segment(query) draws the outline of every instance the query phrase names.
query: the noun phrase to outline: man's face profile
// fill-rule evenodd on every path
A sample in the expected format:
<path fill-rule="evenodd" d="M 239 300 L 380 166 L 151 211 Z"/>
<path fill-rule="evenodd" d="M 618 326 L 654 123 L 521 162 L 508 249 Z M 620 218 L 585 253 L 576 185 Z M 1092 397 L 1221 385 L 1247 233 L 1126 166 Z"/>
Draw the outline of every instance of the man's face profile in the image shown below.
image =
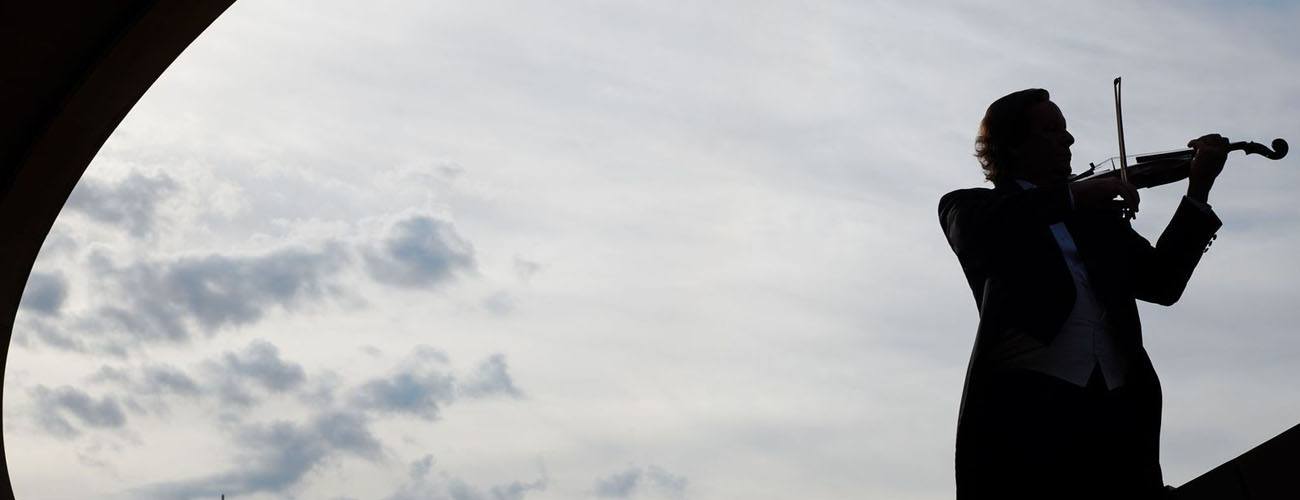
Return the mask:
<path fill-rule="evenodd" d="M 1071 172 L 1070 162 L 1071 158 L 1070 146 L 1074 143 L 1074 137 L 1067 131 L 1066 122 L 1058 106 L 1049 100 L 1036 104 L 1027 110 L 1024 118 L 1028 123 L 1027 131 L 1024 141 L 1013 150 L 1019 176 L 1028 181 L 1038 185 L 1056 184 L 1065 182 Z"/>

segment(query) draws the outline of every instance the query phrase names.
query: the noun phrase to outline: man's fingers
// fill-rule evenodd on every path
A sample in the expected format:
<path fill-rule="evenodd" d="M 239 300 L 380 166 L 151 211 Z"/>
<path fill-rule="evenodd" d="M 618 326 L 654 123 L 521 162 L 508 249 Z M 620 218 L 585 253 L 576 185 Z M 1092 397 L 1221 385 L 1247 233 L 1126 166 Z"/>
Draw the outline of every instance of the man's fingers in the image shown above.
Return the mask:
<path fill-rule="evenodd" d="M 1228 139 L 1216 133 L 1211 134 L 1207 134 L 1195 139 L 1190 140 L 1188 143 L 1188 148 L 1199 149 L 1203 147 L 1219 147 L 1226 148 L 1229 142 Z"/>

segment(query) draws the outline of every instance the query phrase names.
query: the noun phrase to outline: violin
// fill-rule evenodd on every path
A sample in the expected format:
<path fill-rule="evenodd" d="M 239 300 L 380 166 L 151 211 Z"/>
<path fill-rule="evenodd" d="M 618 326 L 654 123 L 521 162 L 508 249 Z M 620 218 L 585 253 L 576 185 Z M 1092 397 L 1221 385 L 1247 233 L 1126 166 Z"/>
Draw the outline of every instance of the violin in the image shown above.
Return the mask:
<path fill-rule="evenodd" d="M 1146 188 L 1160 186 L 1189 178 L 1191 161 L 1195 153 L 1195 149 L 1183 149 L 1165 152 L 1136 155 L 1134 164 L 1118 167 L 1114 166 L 1119 157 L 1102 160 L 1101 165 L 1111 164 L 1111 169 L 1097 173 L 1097 163 L 1090 163 L 1090 169 L 1069 178 L 1070 182 L 1088 179 L 1126 177 L 1126 181 L 1137 188 Z M 1254 154 L 1273 160 L 1279 160 L 1285 157 L 1289 150 L 1289 145 L 1284 139 L 1278 138 L 1271 141 L 1271 148 L 1260 143 L 1243 141 L 1230 143 L 1227 151 L 1244 151 L 1247 155 Z"/>
<path fill-rule="evenodd" d="M 1069 183 L 1087 179 L 1113 178 L 1117 177 L 1137 188 L 1148 188 L 1172 183 L 1189 178 L 1191 162 L 1195 154 L 1195 149 L 1186 149 L 1139 155 L 1134 158 L 1135 163 L 1129 166 L 1125 148 L 1121 104 L 1121 78 L 1117 77 L 1113 80 L 1120 156 L 1101 161 L 1102 166 L 1110 162 L 1112 169 L 1096 174 L 1098 163 L 1091 163 L 1088 170 L 1068 178 Z M 1243 151 L 1247 154 L 1256 154 L 1272 160 L 1280 160 L 1289 152 L 1289 145 L 1284 139 L 1278 138 L 1271 142 L 1271 148 L 1255 142 L 1234 142 L 1229 144 L 1228 151 Z"/>

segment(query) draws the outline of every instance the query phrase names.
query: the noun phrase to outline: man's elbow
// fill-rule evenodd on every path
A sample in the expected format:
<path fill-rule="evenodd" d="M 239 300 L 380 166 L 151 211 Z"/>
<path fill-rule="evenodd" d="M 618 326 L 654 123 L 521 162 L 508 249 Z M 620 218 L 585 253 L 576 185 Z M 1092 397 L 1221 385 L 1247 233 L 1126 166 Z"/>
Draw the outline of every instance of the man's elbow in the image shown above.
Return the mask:
<path fill-rule="evenodd" d="M 1179 300 L 1185 289 L 1185 286 L 1180 286 L 1156 290 L 1152 290 L 1142 294 L 1138 294 L 1137 298 L 1146 302 L 1157 304 L 1163 306 L 1171 306 Z"/>

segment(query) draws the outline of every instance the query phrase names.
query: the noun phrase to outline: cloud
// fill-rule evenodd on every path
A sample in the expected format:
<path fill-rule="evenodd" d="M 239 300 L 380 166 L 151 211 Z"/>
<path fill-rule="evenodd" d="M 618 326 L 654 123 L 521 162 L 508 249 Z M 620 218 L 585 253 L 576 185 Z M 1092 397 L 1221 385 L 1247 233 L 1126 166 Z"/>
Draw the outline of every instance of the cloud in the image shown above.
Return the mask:
<path fill-rule="evenodd" d="M 483 299 L 482 304 L 485 309 L 494 314 L 499 316 L 503 316 L 508 314 L 514 310 L 516 306 L 516 302 L 513 296 L 509 293 L 505 291 L 498 291 Z"/>
<path fill-rule="evenodd" d="M 322 407 L 331 406 L 335 403 L 337 389 L 343 384 L 343 380 L 338 373 L 331 370 L 325 370 L 309 378 L 307 382 L 298 392 L 297 396 L 302 403 L 315 407 Z"/>
<path fill-rule="evenodd" d="M 248 407 L 255 404 L 259 401 L 250 391 L 250 386 L 272 394 L 280 394 L 295 390 L 303 386 L 306 380 L 306 374 L 301 365 L 282 359 L 276 346 L 264 340 L 255 340 L 241 351 L 224 353 L 219 360 L 206 362 L 205 367 L 210 376 L 209 385 L 213 387 L 216 395 L 226 404 Z"/>
<path fill-rule="evenodd" d="M 96 382 L 108 382 L 123 385 L 131 384 L 131 377 L 128 371 L 120 368 L 111 367 L 107 365 L 102 365 L 99 370 L 89 377 L 89 380 Z"/>
<path fill-rule="evenodd" d="M 146 498 L 171 499 L 215 498 L 219 495 L 248 495 L 258 493 L 281 494 L 298 485 L 309 471 L 335 457 L 346 455 L 358 457 L 370 461 L 381 461 L 383 456 L 383 447 L 370 430 L 365 415 L 349 411 L 331 410 L 318 414 L 306 423 L 276 421 L 269 424 L 239 425 L 233 431 L 235 443 L 243 448 L 233 468 L 225 472 L 189 480 L 156 484 L 142 488 L 137 492 Z"/>
<path fill-rule="evenodd" d="M 119 429 L 126 425 L 126 417 L 116 399 L 108 395 L 97 400 L 81 390 L 68 386 L 51 389 L 43 385 L 37 385 L 29 391 L 36 406 L 35 418 L 39 426 L 54 435 L 66 438 L 74 437 L 80 434 L 79 429 L 69 420 L 69 416 L 82 426 L 105 429 Z"/>
<path fill-rule="evenodd" d="M 141 344 L 159 342 L 181 343 L 192 339 L 194 331 L 207 333 L 254 324 L 276 310 L 289 311 L 343 295 L 339 277 L 355 263 L 351 256 L 360 255 L 363 272 L 380 283 L 401 288 L 432 288 L 474 269 L 474 250 L 449 223 L 427 215 L 412 215 L 391 224 L 377 243 L 323 242 L 319 248 L 286 247 L 256 254 L 230 255 L 214 253 L 159 259 L 147 259 L 119 267 L 101 254 L 91 254 L 90 267 L 105 280 L 112 293 L 105 294 L 85 313 L 69 317 L 63 325 L 47 324 L 33 338 L 58 349 L 82 352 L 95 351 L 122 355 Z M 22 307 L 47 315 L 58 314 L 67 296 L 67 281 L 58 273 L 33 273 Z M 506 293 L 488 298 L 484 306 L 504 315 L 514 304 Z M 80 340 L 69 337 L 63 331 L 97 334 Z"/>
<path fill-rule="evenodd" d="M 354 405 L 369 411 L 414 415 L 429 420 L 437 420 L 440 416 L 441 408 L 455 400 L 455 379 L 449 374 L 442 372 L 435 366 L 413 366 L 399 371 L 389 376 L 370 380 L 354 391 L 352 399 Z"/>
<path fill-rule="evenodd" d="M 292 390 L 302 385 L 306 377 L 302 365 L 285 361 L 280 357 L 278 348 L 269 342 L 262 340 L 255 340 L 240 353 L 227 352 L 222 358 L 223 366 L 229 373 L 251 380 L 269 391 L 282 392 Z"/>
<path fill-rule="evenodd" d="M 684 498 L 688 480 L 683 476 L 675 475 L 657 466 L 649 466 L 646 471 L 647 477 L 650 483 L 661 491 L 674 498 Z"/>
<path fill-rule="evenodd" d="M 630 497 L 641 481 L 643 471 L 638 468 L 628 469 L 628 470 L 612 474 L 597 481 L 595 487 L 595 493 L 598 497 L 605 498 L 625 498 Z"/>
<path fill-rule="evenodd" d="M 130 370 L 107 366 L 103 366 L 87 379 L 92 382 L 110 384 L 122 390 L 124 395 L 122 402 L 125 407 L 133 413 L 142 415 L 151 413 L 157 416 L 167 416 L 170 412 L 169 398 L 176 396 L 185 398 L 193 403 L 207 394 L 202 385 L 183 371 L 173 366 L 165 364 L 152 364 L 143 367 L 134 373 Z"/>
<path fill-rule="evenodd" d="M 345 383 L 336 372 L 327 370 L 310 377 L 302 365 L 284 358 L 279 348 L 270 342 L 258 339 L 237 351 L 229 351 L 199 364 L 198 376 L 188 374 L 185 370 L 166 364 L 149 364 L 137 369 L 103 366 L 89 377 L 90 381 L 111 384 L 131 395 L 148 397 L 140 402 L 160 414 L 167 411 L 169 397 L 200 398 L 226 407 L 235 406 L 250 409 L 259 404 L 263 395 L 291 395 L 310 407 L 329 407 L 336 401 L 335 394 Z M 345 392 L 350 408 L 357 412 L 414 416 L 432 421 L 440 418 L 442 410 L 459 398 L 474 399 L 502 396 L 520 398 L 524 395 L 512 379 L 504 354 L 494 354 L 484 359 L 462 378 L 450 373 L 448 355 L 429 346 L 419 346 L 397 364 L 388 375 L 368 379 Z"/>
<path fill-rule="evenodd" d="M 333 280 L 345 261 L 345 253 L 336 245 L 327 245 L 321 250 L 281 249 L 259 255 L 241 256 L 212 255 L 179 258 L 170 261 L 138 263 L 122 269 L 105 269 L 117 291 L 114 304 L 100 307 L 97 322 L 106 322 L 116 327 L 132 341 L 189 340 L 191 327 L 195 326 L 207 332 L 254 323 L 275 308 L 286 310 L 316 302 L 340 293 Z"/>
<path fill-rule="evenodd" d="M 594 489 L 596 496 L 602 498 L 630 498 L 639 492 L 647 490 L 669 498 L 680 499 L 685 497 L 685 491 L 688 482 L 686 477 L 675 475 L 657 466 L 652 466 L 646 467 L 632 467 L 597 480 Z"/>
<path fill-rule="evenodd" d="M 188 375 L 176 368 L 169 365 L 155 365 L 146 367 L 143 370 L 141 386 L 139 392 L 146 394 L 174 394 L 188 396 L 198 396 L 201 391 L 199 385 Z"/>
<path fill-rule="evenodd" d="M 167 175 L 147 176 L 134 172 L 115 184 L 85 177 L 79 182 L 67 201 L 67 207 L 100 222 L 124 226 L 132 236 L 139 238 L 151 235 L 156 224 L 158 205 L 164 198 L 177 190 L 177 183 Z"/>
<path fill-rule="evenodd" d="M 397 491 L 385 497 L 384 500 L 522 500 L 529 492 L 546 490 L 548 479 L 544 471 L 539 479 L 529 482 L 514 481 L 495 485 L 485 490 L 476 487 L 460 479 L 443 474 L 435 477 L 433 473 L 434 460 L 432 455 L 427 455 L 409 465 L 408 481 L 398 487 Z"/>
<path fill-rule="evenodd" d="M 349 411 L 332 411 L 317 417 L 314 423 L 314 428 L 321 438 L 335 449 L 342 450 L 372 461 L 381 459 L 382 451 L 382 446 L 369 430 L 367 426 L 367 419 L 363 414 Z"/>
<path fill-rule="evenodd" d="M 460 272 L 473 269 L 475 264 L 473 247 L 458 235 L 451 223 L 426 215 L 414 215 L 398 221 L 388 228 L 384 241 L 376 247 L 363 251 L 367 272 L 374 280 L 389 285 L 412 288 L 430 288 L 438 286 L 452 279 Z"/>
<path fill-rule="evenodd" d="M 61 273 L 32 272 L 29 278 L 19 308 L 45 315 L 53 316 L 58 314 L 67 297 L 68 287 L 67 281 Z"/>
<path fill-rule="evenodd" d="M 47 346 L 66 351 L 77 352 L 86 352 L 88 348 L 81 331 L 73 330 L 76 334 L 64 333 L 69 330 L 62 321 L 57 321 L 58 318 L 50 317 L 18 315 L 14 329 L 13 341 L 21 345 L 28 346 L 31 341 L 36 340 Z"/>
<path fill-rule="evenodd" d="M 292 490 L 302 483 L 312 470 L 340 456 L 352 456 L 374 462 L 386 461 L 385 448 L 369 427 L 376 413 L 413 415 L 429 420 L 439 419 L 441 409 L 461 394 L 474 398 L 520 394 L 509 374 L 505 357 L 499 353 L 483 359 L 466 378 L 463 388 L 449 371 L 449 359 L 443 351 L 420 345 L 401 361 L 389 376 L 374 378 L 354 388 L 351 408 L 336 408 L 317 398 L 327 410 L 317 412 L 305 422 L 279 421 L 246 425 L 239 414 L 224 414 L 220 419 L 240 451 L 234 466 L 223 472 L 185 480 L 154 483 L 131 493 L 144 498 L 203 498 L 221 494 L 234 495 L 264 494 L 293 496 Z M 196 378 L 171 365 L 155 364 L 133 370 L 103 365 L 90 380 L 114 384 L 133 395 L 217 398 L 224 404 L 255 404 L 251 389 L 277 393 L 297 392 L 307 397 L 316 379 L 308 377 L 301 365 L 285 359 L 273 343 L 256 339 L 240 350 L 229 351 L 200 364 L 206 376 Z M 54 391 L 40 387 L 31 392 L 41 403 L 41 425 L 57 435 L 76 436 L 76 424 L 97 427 L 123 427 L 126 421 L 120 405 L 113 398 L 94 399 L 70 387 Z M 546 488 L 546 476 L 532 482 L 512 481 L 481 488 L 452 477 L 431 477 L 432 458 L 412 463 L 411 479 L 394 493 L 391 498 L 444 498 L 452 500 L 521 500 L 530 492 Z M 325 386 L 337 384 L 332 372 L 324 372 Z"/>
<path fill-rule="evenodd" d="M 325 281 L 331 271 L 338 270 L 340 255 L 328 249 L 320 252 L 301 250 L 283 250 L 255 257 L 231 257 L 216 255 L 198 258 L 181 259 L 166 266 L 159 272 L 139 266 L 125 279 L 131 285 L 159 291 L 166 295 L 151 298 L 169 301 L 175 309 L 187 313 L 207 330 L 251 323 L 261 318 L 271 304 L 290 307 L 303 302 L 319 299 L 332 292 Z"/>
<path fill-rule="evenodd" d="M 479 363 L 473 372 L 466 376 L 464 381 L 459 384 L 460 393 L 469 397 L 485 397 L 497 395 L 503 395 L 516 398 L 521 398 L 523 394 L 515 385 L 508 371 L 508 367 L 504 355 L 497 353 Z"/>
<path fill-rule="evenodd" d="M 111 291 L 85 313 L 69 318 L 65 325 L 47 325 L 34 338 L 59 349 L 123 354 L 142 343 L 189 341 L 195 331 L 210 333 L 254 324 L 275 310 L 290 311 L 343 295 L 339 277 L 354 263 L 351 256 L 360 254 L 364 272 L 378 282 L 401 288 L 429 288 L 441 285 L 474 268 L 474 248 L 457 234 L 450 223 L 425 215 L 413 215 L 393 223 L 377 244 L 326 242 L 316 249 L 293 247 L 246 255 L 209 254 L 145 260 L 118 267 L 101 254 L 92 255 L 91 266 Z M 46 314 L 58 312 L 66 298 L 66 281 L 56 273 L 34 273 L 23 307 Z M 507 295 L 486 305 L 501 312 L 511 307 Z M 71 339 L 61 331 L 99 334 L 93 338 Z"/>
<path fill-rule="evenodd" d="M 226 352 L 216 358 L 202 362 L 196 376 L 169 364 L 148 364 L 136 370 L 107 366 L 103 366 L 88 380 L 111 384 L 134 396 L 146 396 L 143 402 L 157 413 L 165 413 L 168 407 L 168 398 L 175 396 L 192 399 L 214 398 L 221 406 L 238 406 L 247 409 L 260 402 L 255 392 L 274 394 L 296 393 L 303 401 L 326 405 L 332 401 L 332 391 L 338 382 L 331 372 L 309 382 L 306 372 L 300 364 L 283 359 L 278 348 L 269 342 L 262 340 L 254 340 L 241 350 Z"/>
<path fill-rule="evenodd" d="M 507 362 L 503 354 L 493 354 L 478 364 L 473 371 L 461 380 L 446 370 L 448 359 L 444 353 L 427 347 L 418 347 L 398 369 L 388 376 L 369 380 L 353 391 L 351 399 L 355 407 L 370 411 L 418 416 L 427 420 L 440 419 L 442 408 L 456 401 L 458 396 L 470 398 L 482 398 L 503 395 L 516 398 L 522 397 L 523 393 L 517 387 L 509 374 Z"/>
<path fill-rule="evenodd" d="M 528 260 L 515 255 L 513 262 L 513 268 L 517 278 L 520 282 L 528 283 L 542 268 L 541 264 L 533 261 Z"/>

